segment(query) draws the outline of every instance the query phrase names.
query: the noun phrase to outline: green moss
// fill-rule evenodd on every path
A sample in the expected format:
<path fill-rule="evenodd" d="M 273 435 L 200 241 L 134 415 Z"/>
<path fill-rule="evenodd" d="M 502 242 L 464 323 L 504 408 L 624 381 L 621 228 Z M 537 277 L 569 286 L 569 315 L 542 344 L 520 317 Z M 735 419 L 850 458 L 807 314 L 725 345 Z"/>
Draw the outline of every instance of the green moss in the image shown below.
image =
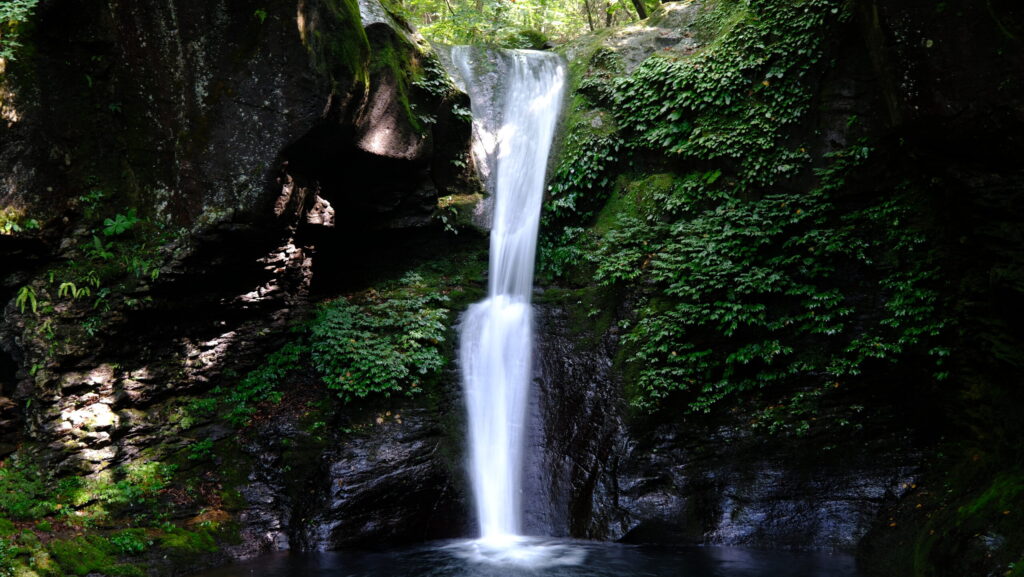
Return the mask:
<path fill-rule="evenodd" d="M 1007 467 L 994 455 L 977 448 L 969 449 L 946 446 L 945 455 L 930 463 L 928 476 L 911 486 L 899 505 L 887 515 L 864 541 L 861 559 L 864 570 L 873 575 L 900 577 L 933 577 L 941 575 L 1020 575 L 1021 550 L 1024 550 L 1024 527 L 1019 518 L 1024 508 L 1024 472 L 1018 467 Z"/>
<path fill-rule="evenodd" d="M 873 152 L 864 142 L 815 158 L 793 137 L 811 105 L 816 78 L 824 69 L 829 36 L 850 13 L 839 0 L 745 2 L 718 0 L 704 6 L 695 27 L 706 43 L 691 55 L 659 51 L 626 75 L 615 50 L 587 44 L 576 50 L 573 105 L 545 206 L 539 267 L 546 277 L 575 286 L 598 283 L 630 290 L 639 306 L 620 343 L 628 350 L 636 402 L 654 412 L 671 396 L 700 412 L 729 397 L 771 387 L 771 396 L 797 390 L 783 404 L 801 410 L 811 381 L 821 392 L 858 376 L 867 362 L 931 355 L 936 378 L 944 379 L 942 333 L 946 325 L 935 284 L 934 262 L 924 231 L 909 224 L 919 201 L 913 182 L 883 196 L 850 185 Z M 857 208 L 848 199 L 863 193 Z M 817 185 L 792 187 L 800 179 Z M 881 296 L 857 300 L 862 294 Z"/>
<path fill-rule="evenodd" d="M 622 295 L 612 288 L 599 286 L 585 286 L 577 288 L 568 288 L 550 287 L 534 299 L 539 304 L 554 304 L 565 310 L 568 316 L 568 330 L 574 341 L 581 350 L 597 347 L 616 319 L 617 305 Z"/>
<path fill-rule="evenodd" d="M 474 212 L 476 208 L 484 199 L 483 195 L 479 193 L 471 194 L 457 194 L 449 195 L 439 198 L 435 215 L 443 223 L 447 230 L 469 229 L 475 227 L 474 220 Z"/>
<path fill-rule="evenodd" d="M 413 60 L 411 48 L 394 35 L 388 35 L 381 37 L 375 37 L 371 42 L 371 49 L 373 56 L 370 67 L 371 75 L 371 82 L 376 81 L 379 87 L 371 85 L 371 90 L 382 88 L 386 90 L 393 89 L 398 99 L 398 103 L 409 125 L 417 132 L 424 133 L 426 128 L 424 124 L 414 110 L 414 106 L 410 98 L 410 87 L 417 70 Z"/>
<path fill-rule="evenodd" d="M 645 220 L 655 215 L 653 203 L 656 198 L 669 196 L 679 185 L 679 180 L 673 173 L 657 173 L 634 180 L 624 177 L 598 214 L 590 231 L 599 236 L 603 236 L 621 225 L 624 219 L 638 219 Z"/>
<path fill-rule="evenodd" d="M 368 82 L 368 67 L 371 52 L 369 43 L 361 21 L 357 0 L 329 0 L 318 4 L 306 4 L 307 8 L 300 21 L 300 33 L 312 59 L 314 67 L 330 79 L 335 90 L 346 94 L 353 82 L 366 86 Z M 324 12 L 315 11 L 308 6 L 322 6 Z"/>
<path fill-rule="evenodd" d="M 52 532 L 53 528 L 52 524 L 48 521 L 38 521 L 35 526 L 36 530 L 42 532 L 47 533 Z"/>
<path fill-rule="evenodd" d="M 437 85 L 447 85 L 446 74 L 437 66 L 423 66 L 424 62 L 436 63 L 433 56 L 429 54 L 421 54 L 419 49 L 405 40 L 401 35 L 393 34 L 376 34 L 370 41 L 372 56 L 370 67 L 371 82 L 376 82 L 378 86 L 371 85 L 371 90 L 382 88 L 386 90 L 393 90 L 399 105 L 410 127 L 420 134 L 426 134 L 436 119 L 432 114 L 433 110 L 419 109 L 426 106 L 414 88 L 431 88 Z M 439 76 L 444 82 L 437 82 Z"/>
<path fill-rule="evenodd" d="M 734 0 L 710 0 L 705 3 L 700 15 L 694 24 L 697 40 L 704 46 L 713 47 L 727 37 L 733 28 L 750 16 L 749 7 L 749 2 Z"/>
<path fill-rule="evenodd" d="M 0 468 L 0 514 L 15 520 L 32 520 L 41 518 L 53 512 L 55 504 L 48 494 L 48 489 L 46 485 L 47 477 L 35 464 L 19 459 L 12 459 L 6 467 Z"/>
<path fill-rule="evenodd" d="M 145 530 L 136 528 L 137 529 L 127 529 L 113 533 L 109 537 L 110 542 L 121 555 L 136 555 L 143 552 L 152 545 L 152 541 L 147 535 Z"/>
<path fill-rule="evenodd" d="M 1006 511 L 1007 515 L 1024 503 L 1024 474 L 1018 471 L 1013 472 L 1002 472 L 996 475 L 987 488 L 959 509 L 959 515 L 963 521 L 979 515 L 999 515 Z"/>
<path fill-rule="evenodd" d="M 180 528 L 176 528 L 166 532 L 158 537 L 158 544 L 160 548 L 168 550 L 178 556 L 196 556 L 206 553 L 212 553 L 218 550 L 216 541 L 211 531 L 206 530 L 192 531 Z"/>
<path fill-rule="evenodd" d="M 518 29 L 509 32 L 501 36 L 498 40 L 499 45 L 506 48 L 517 49 L 528 49 L 539 50 L 543 49 L 548 42 L 547 36 L 538 30 L 532 29 Z"/>
<path fill-rule="evenodd" d="M 74 575 L 83 576 L 93 573 L 125 577 L 144 577 L 145 573 L 140 567 L 119 563 L 116 557 L 116 547 L 108 540 L 99 536 L 93 535 L 64 540 L 54 540 L 48 546 L 49 553 L 65 575 Z"/>

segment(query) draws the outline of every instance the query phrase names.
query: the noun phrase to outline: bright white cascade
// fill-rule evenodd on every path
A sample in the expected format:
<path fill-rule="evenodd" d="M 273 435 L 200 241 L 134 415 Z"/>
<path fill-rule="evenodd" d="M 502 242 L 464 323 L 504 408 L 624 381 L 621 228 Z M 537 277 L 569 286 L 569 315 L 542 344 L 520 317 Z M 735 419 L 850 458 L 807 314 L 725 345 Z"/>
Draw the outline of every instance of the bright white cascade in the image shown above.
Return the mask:
<path fill-rule="evenodd" d="M 516 545 L 521 539 L 521 480 L 526 414 L 532 367 L 532 327 L 531 296 L 537 237 L 548 155 L 562 102 L 565 69 L 557 55 L 533 51 L 497 51 L 490 53 L 497 66 L 498 88 L 480 98 L 472 86 L 476 80 L 469 47 L 455 47 L 452 58 L 470 88 L 478 140 L 486 145 L 493 165 L 488 167 L 495 201 L 491 230 L 488 299 L 471 306 L 465 315 L 461 331 L 460 364 L 467 402 L 471 451 L 470 466 L 482 543 L 499 547 Z M 480 120 L 481 110 L 500 115 L 498 122 Z M 496 134 L 480 135 L 485 126 L 499 127 Z M 488 95 L 493 101 L 493 107 L 484 101 Z"/>

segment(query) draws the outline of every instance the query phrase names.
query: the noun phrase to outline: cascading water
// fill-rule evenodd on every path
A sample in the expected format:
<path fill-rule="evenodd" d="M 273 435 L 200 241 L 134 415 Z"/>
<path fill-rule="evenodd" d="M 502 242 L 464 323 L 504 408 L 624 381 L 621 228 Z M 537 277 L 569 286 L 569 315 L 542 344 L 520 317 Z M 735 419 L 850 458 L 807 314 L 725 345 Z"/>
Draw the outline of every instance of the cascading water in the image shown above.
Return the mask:
<path fill-rule="evenodd" d="M 521 536 L 519 483 L 532 359 L 530 292 L 545 166 L 561 98 L 565 71 L 555 56 L 531 52 L 485 51 L 481 49 L 456 48 L 451 55 L 473 100 L 478 162 L 485 163 L 496 205 L 493 212 L 489 297 L 468 310 L 462 326 L 460 358 L 469 412 L 473 485 L 476 492 L 481 538 L 390 551 L 326 553 L 272 557 L 210 573 L 205 577 L 232 577 L 242 574 L 264 577 L 306 577 L 310 575 L 353 577 L 371 574 L 381 577 L 638 577 L 687 575 L 693 577 L 858 577 L 852 557 L 818 553 L 748 551 L 732 548 L 644 549 L 613 544 Z M 487 59 L 473 65 L 471 55 L 485 55 Z"/>
<path fill-rule="evenodd" d="M 565 74 L 564 65 L 556 55 L 532 51 L 489 51 L 490 61 L 474 66 L 471 47 L 455 47 L 451 58 L 460 71 L 473 103 L 474 124 L 478 147 L 477 161 L 487 163 L 494 202 L 490 243 L 490 265 L 488 298 L 471 306 L 464 317 L 459 356 L 468 411 L 471 453 L 470 467 L 482 542 L 498 545 L 518 542 L 522 517 L 520 491 L 526 412 L 532 368 L 532 329 L 531 296 L 538 227 L 547 161 L 561 103 Z M 489 72 L 500 81 L 498 87 L 478 87 L 477 68 L 497 65 Z"/>

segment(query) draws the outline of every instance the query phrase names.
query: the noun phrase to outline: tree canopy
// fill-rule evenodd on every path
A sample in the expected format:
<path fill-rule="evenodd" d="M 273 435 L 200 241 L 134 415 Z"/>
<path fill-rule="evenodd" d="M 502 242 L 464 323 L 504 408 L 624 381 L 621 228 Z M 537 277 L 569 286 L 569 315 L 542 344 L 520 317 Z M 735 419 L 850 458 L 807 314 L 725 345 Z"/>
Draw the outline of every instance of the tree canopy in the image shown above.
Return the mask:
<path fill-rule="evenodd" d="M 548 40 L 561 42 L 581 34 L 647 17 L 652 0 L 394 0 L 396 9 L 406 15 L 430 41 L 451 44 L 487 43 L 522 48 L 539 48 Z"/>

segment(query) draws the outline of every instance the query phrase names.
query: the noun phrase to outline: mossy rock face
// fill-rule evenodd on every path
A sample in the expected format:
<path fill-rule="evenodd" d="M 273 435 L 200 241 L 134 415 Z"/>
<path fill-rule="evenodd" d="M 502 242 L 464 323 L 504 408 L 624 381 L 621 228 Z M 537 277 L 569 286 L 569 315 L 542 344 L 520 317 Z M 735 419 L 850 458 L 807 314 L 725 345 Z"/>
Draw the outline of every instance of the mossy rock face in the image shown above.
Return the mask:
<path fill-rule="evenodd" d="M 56 540 L 47 545 L 51 556 L 65 574 L 83 576 L 93 573 L 116 576 L 129 577 L 143 577 L 146 573 L 137 567 L 119 563 L 116 556 L 116 547 L 108 540 L 99 536 L 88 536 L 62 540 Z"/>
<path fill-rule="evenodd" d="M 940 515 L 924 500 L 918 510 L 910 477 L 893 489 L 885 477 L 903 475 L 931 448 L 900 458 L 907 468 L 867 472 L 876 488 L 904 498 L 893 527 L 884 522 L 889 558 L 873 536 L 871 555 L 895 560 L 890 575 L 1001 574 L 1018 570 L 1020 547 L 1008 522 L 1021 496 L 1008 471 L 1018 469 L 1021 401 L 1012 391 L 1020 372 L 1020 334 L 1000 314 L 1020 299 L 1020 259 L 1004 249 L 1021 243 L 1005 233 L 1021 227 L 1019 170 L 1007 160 L 1022 153 L 1020 73 L 1019 12 L 996 7 L 988 17 L 959 1 L 938 7 L 912 0 L 858 5 L 813 1 L 801 3 L 711 0 L 665 4 L 649 21 L 647 30 L 602 31 L 561 48 L 570 60 L 573 93 L 545 214 L 540 267 L 561 290 L 547 290 L 544 298 L 565 308 L 565 331 L 575 333 L 588 314 L 584 289 L 594 283 L 622 289 L 616 300 L 622 317 L 608 329 L 608 340 L 618 340 L 619 399 L 640 407 L 630 417 L 630 436 L 656 427 L 664 438 L 685 438 L 682 411 L 747 414 L 748 421 L 730 424 L 728 435 L 779 434 L 781 452 L 816 437 L 864 456 L 843 432 L 868 429 L 863 411 L 895 414 L 904 440 L 944 435 L 991 445 L 992 462 L 968 484 L 945 479 L 947 464 L 924 463 L 932 470 L 932 490 L 961 515 Z M 717 325 L 735 310 L 770 316 L 790 309 L 788 288 L 745 291 L 743 283 L 760 275 L 789 275 L 841 295 L 843 327 L 801 333 L 797 323 L 782 319 L 770 328 L 769 346 L 793 339 L 783 356 L 800 359 L 788 374 L 770 372 L 790 361 L 771 356 L 784 347 L 735 347 L 756 331 L 757 322 Z M 758 507 L 747 502 L 707 527 L 693 519 L 726 515 L 684 507 L 685 527 L 727 542 Z M 608 495 L 609 509 L 587 509 L 601 498 L 580 497 L 587 529 L 603 536 L 643 503 L 623 505 L 626 495 Z M 886 335 L 895 328 L 903 333 L 874 345 L 841 380 L 811 382 L 847 365 L 821 360 L 845 354 L 861 334 Z M 848 510 L 808 539 L 836 539 L 824 533 L 845 526 L 841 546 L 849 548 L 875 521 Z M 848 236 L 832 248 L 872 247 L 868 258 L 823 258 L 825 229 Z M 754 365 L 765 369 L 719 408 L 712 399 Z M 776 242 L 762 239 L 814 211 L 814 224 Z M 900 306 L 918 297 L 931 309 L 919 318 Z M 907 449 L 894 437 L 880 442 L 878 451 L 902 452 Z M 799 270 L 759 258 L 788 253 Z M 648 370 L 672 375 L 658 392 Z M 824 473 L 853 488 L 855 479 L 839 470 Z M 960 155 L 966 142 L 982 152 L 968 162 Z M 730 234 L 749 235 L 747 242 L 718 243 Z M 729 474 L 709 464 L 708 478 L 725 479 Z M 653 536 L 654 522 L 634 535 L 639 541 Z M 644 470 L 670 471 L 649 465 L 660 458 L 644 454 Z M 779 108 L 754 114 L 764 103 L 783 103 Z M 649 437 L 661 455 L 669 443 Z M 977 36 L 969 52 L 954 47 Z M 823 275 L 815 262 L 837 267 Z M 742 368 L 718 370 L 739 358 Z M 815 309 L 811 326 L 827 316 Z M 804 503 L 830 496 L 805 494 Z M 762 33 L 769 42 L 745 43 Z M 765 532 L 749 539 L 779 539 Z M 672 29 L 661 39 L 650 31 Z M 787 47 L 770 56 L 760 50 Z M 629 486 L 620 479 L 599 484 Z M 703 475 L 698 465 L 686 477 Z M 694 249 L 672 253 L 685 243 Z"/>
<path fill-rule="evenodd" d="M 546 35 L 539 31 L 534 29 L 521 29 L 509 33 L 502 37 L 498 43 L 502 46 L 513 49 L 524 49 L 541 50 L 545 48 L 549 45 L 549 40 Z"/>
<path fill-rule="evenodd" d="M 627 176 L 622 177 L 618 183 L 615 190 L 597 216 L 593 225 L 593 230 L 595 234 L 602 236 L 616 228 L 623 219 L 628 218 L 643 220 L 654 216 L 655 212 L 653 204 L 658 196 L 662 196 L 679 185 L 679 178 L 671 173 L 660 173 L 640 177 L 634 180 Z"/>
<path fill-rule="evenodd" d="M 52 565 L 50 575 L 126 572 L 118 557 L 127 556 L 161 574 L 233 554 L 250 555 L 265 550 L 268 530 L 281 530 L 289 502 L 276 502 L 252 525 L 236 521 L 262 504 L 250 480 L 256 448 L 239 446 L 234 429 L 202 403 L 215 386 L 230 388 L 272 350 L 313 301 L 336 295 L 339 284 L 365 282 L 378 262 L 424 261 L 422 247 L 436 245 L 429 258 L 446 258 L 448 239 L 433 218 L 440 193 L 469 196 L 477 193 L 467 161 L 470 125 L 466 97 L 455 89 L 424 43 L 375 1 L 327 0 L 300 3 L 250 1 L 210 3 L 144 0 L 131 3 L 86 2 L 60 8 L 41 2 L 34 27 L 24 31 L 33 48 L 4 73 L 4 109 L 16 107 L 20 121 L 0 123 L 0 159 L 8 170 L 0 184 L 0 226 L 18 236 L 2 235 L 7 267 L 0 278 L 4 296 L 13 300 L 21 286 L 39 302 L 11 303 L 0 331 L 0 412 L 4 474 L 16 462 L 34 462 L 34 469 L 3 485 L 0 528 Z M 274 467 L 265 471 L 285 497 L 301 493 L 304 481 Z M 381 252 L 350 268 L 331 261 L 338 254 L 351 262 L 353 242 Z M 174 466 L 154 484 L 131 473 L 144 464 Z M 314 464 L 321 445 L 300 434 L 304 461 Z M 159 532 L 157 519 L 193 520 L 189 529 Z M 87 523 L 81 538 L 69 539 L 64 516 Z M 132 221 L 136 224 L 108 233 L 106 221 Z M 275 205 L 285 183 L 295 195 Z M 392 132 L 401 136 L 395 144 L 376 137 Z M 322 292 L 310 298 L 312 276 Z M 22 434 L 32 423 L 32 443 Z M 313 244 L 325 255 L 313 260 Z M 325 217 L 336 208 L 337 221 Z"/>
<path fill-rule="evenodd" d="M 155 2 L 147 1 L 117 6 L 113 15 L 90 3 L 60 10 L 41 4 L 22 40 L 32 46 L 4 76 L 5 106 L 17 111 L 19 122 L 1 126 L 0 156 L 11 169 L 0 190 L 0 208 L 11 206 L 50 229 L 62 226 L 52 218 L 79 207 L 79 198 L 95 189 L 144 216 L 179 225 L 206 225 L 235 218 L 263 218 L 280 190 L 281 149 L 328 120 L 343 132 L 356 126 L 360 135 L 377 135 L 361 145 L 375 154 L 424 162 L 432 154 L 431 133 L 450 120 L 443 112 L 452 103 L 428 96 L 413 85 L 423 74 L 428 47 L 375 0 L 328 0 L 302 3 L 298 15 L 290 4 Z M 385 146 L 379 136 L 399 128 L 402 137 Z M 73 140 L 76 146 L 47 149 L 45 142 Z M 152 102 L 175 102 L 158 113 L 152 114 Z"/>
<path fill-rule="evenodd" d="M 862 568 L 871 575 L 881 577 L 922 577 L 936 575 L 1019 575 L 1024 540 L 1024 527 L 1015 516 L 1024 506 L 1024 473 L 1018 468 L 999 470 L 992 468 L 998 461 L 982 449 L 965 452 L 963 447 L 946 447 L 950 454 L 933 462 L 925 476 L 912 485 L 903 500 L 890 506 L 861 544 L 859 554 Z"/>
<path fill-rule="evenodd" d="M 300 5 L 305 9 L 300 20 L 300 32 L 302 40 L 309 51 L 313 65 L 316 69 L 330 78 L 333 90 L 343 95 L 351 91 L 354 86 L 365 85 L 369 82 L 367 73 L 370 60 L 370 47 L 360 17 L 359 3 L 355 0 L 327 0 L 323 2 Z"/>

